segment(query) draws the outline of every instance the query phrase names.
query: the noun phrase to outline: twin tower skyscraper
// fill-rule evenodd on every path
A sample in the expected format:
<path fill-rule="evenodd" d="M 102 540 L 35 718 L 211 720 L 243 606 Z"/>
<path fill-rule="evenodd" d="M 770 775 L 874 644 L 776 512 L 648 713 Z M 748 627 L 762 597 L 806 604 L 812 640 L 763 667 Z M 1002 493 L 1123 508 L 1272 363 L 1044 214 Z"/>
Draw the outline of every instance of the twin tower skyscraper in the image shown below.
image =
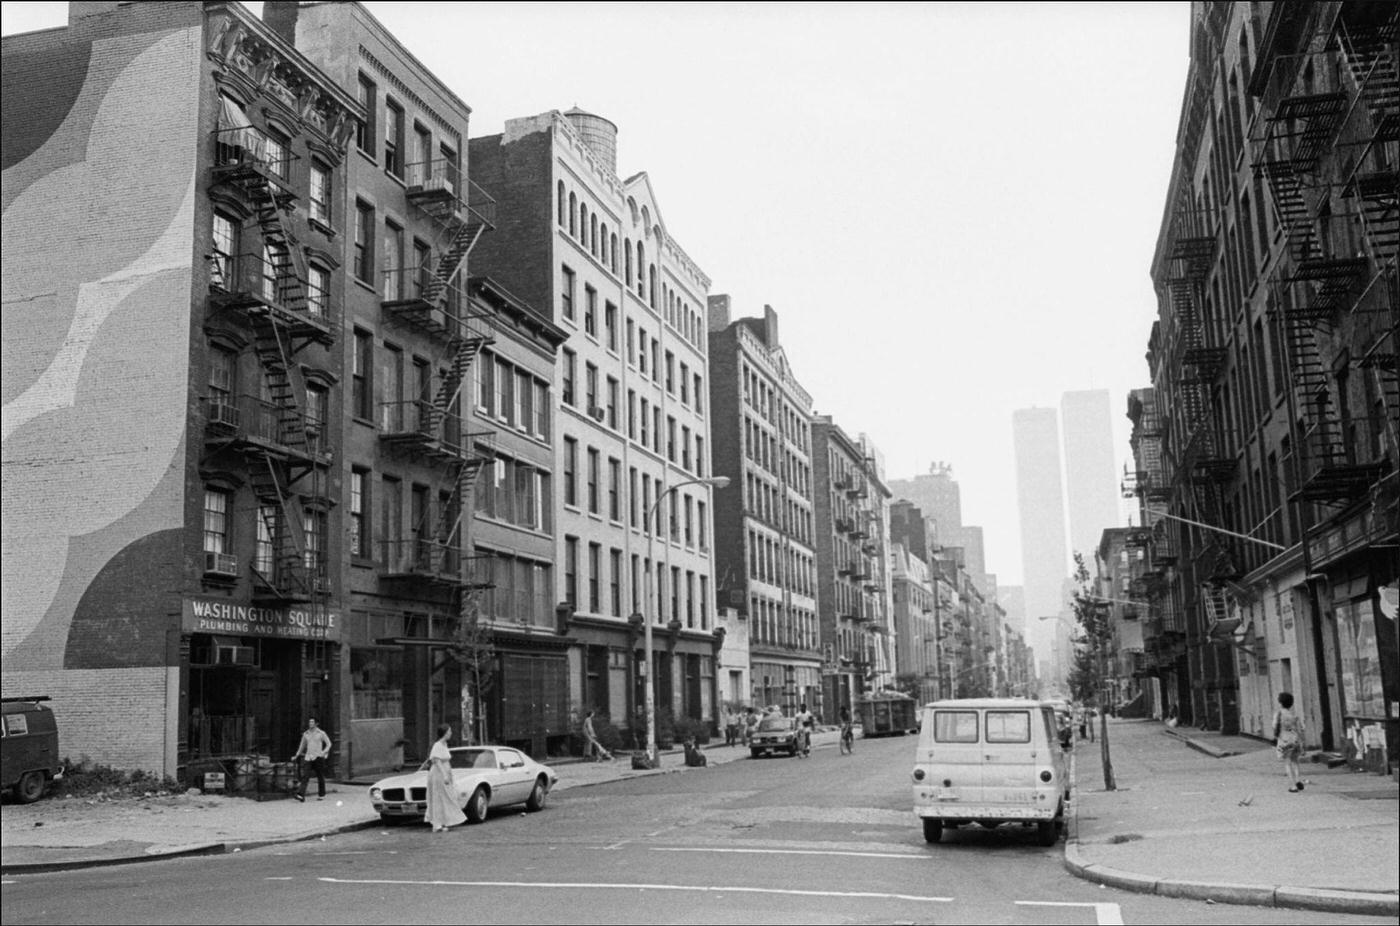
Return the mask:
<path fill-rule="evenodd" d="M 1053 627 L 1039 620 L 1057 616 L 1066 610 L 1066 585 L 1073 572 L 1072 552 L 1082 553 L 1092 575 L 1094 552 L 1104 529 L 1120 525 L 1119 497 L 1108 389 L 1064 392 L 1059 409 L 1034 407 L 1013 411 L 1013 433 L 1023 569 L 1023 587 L 1027 640 L 1040 643 L 1049 639 Z"/>

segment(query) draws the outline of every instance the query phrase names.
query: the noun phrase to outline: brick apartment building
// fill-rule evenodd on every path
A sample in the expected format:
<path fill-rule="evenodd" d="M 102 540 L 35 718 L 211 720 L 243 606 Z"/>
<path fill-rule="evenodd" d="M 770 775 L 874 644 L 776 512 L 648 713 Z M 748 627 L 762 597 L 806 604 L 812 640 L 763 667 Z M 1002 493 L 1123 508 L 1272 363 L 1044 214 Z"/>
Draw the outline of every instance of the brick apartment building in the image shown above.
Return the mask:
<path fill-rule="evenodd" d="M 1159 317 L 1148 346 L 1152 388 L 1130 399 L 1137 463 L 1133 483 L 1153 539 L 1138 590 L 1152 601 L 1143 629 L 1147 671 L 1163 683 L 1164 698 L 1189 724 L 1266 736 L 1276 693 L 1291 690 L 1315 745 L 1375 768 L 1394 768 L 1400 737 L 1396 640 L 1400 389 L 1396 368 L 1400 307 L 1400 221 L 1395 198 L 1400 157 L 1400 14 L 1393 3 L 1192 3 L 1190 66 L 1170 184 L 1152 271 L 1159 295 Z"/>
<path fill-rule="evenodd" d="M 823 673 L 820 699 L 807 703 L 827 723 L 835 722 L 841 706 L 854 704 L 862 695 L 893 681 L 893 643 L 889 622 L 889 491 L 884 484 L 879 457 L 866 439 L 854 440 L 828 416 L 816 415 L 812 423 L 812 448 L 814 512 L 815 516 L 814 544 L 817 560 L 820 642 L 832 644 L 834 660 Z"/>
<path fill-rule="evenodd" d="M 651 623 L 659 740 L 666 740 L 669 722 L 682 718 L 713 724 L 717 700 L 716 657 L 723 635 L 717 634 L 712 562 L 713 510 L 710 458 L 705 309 L 709 280 L 667 229 L 650 180 L 644 172 L 624 179 L 617 174 L 615 125 L 578 109 L 507 120 L 503 134 L 470 139 L 472 175 L 498 201 L 498 227 L 474 254 L 474 267 L 544 314 L 568 336 L 560 351 L 553 385 L 559 400 L 553 464 L 556 601 L 564 611 L 566 673 L 548 674 L 537 696 L 575 717 L 591 707 L 640 739 L 644 701 L 646 621 Z"/>
<path fill-rule="evenodd" d="M 735 693 L 740 704 L 762 708 L 777 705 L 794 714 L 802 700 L 814 707 L 821 686 L 822 653 L 817 611 L 817 584 L 811 450 L 811 397 L 797 380 L 780 342 L 777 312 L 765 305 L 764 316 L 732 319 L 730 296 L 713 294 L 708 301 L 710 388 L 715 473 L 729 477 L 732 489 L 719 495 L 715 515 L 717 551 L 715 565 L 721 602 L 748 614 L 750 690 Z"/>
<path fill-rule="evenodd" d="M 362 113 L 354 98 L 237 3 L 71 3 L 68 26 L 3 39 L 4 304 L 4 694 L 51 696 L 69 755 L 174 776 L 218 754 L 291 755 L 307 715 L 317 715 L 337 734 L 347 638 L 340 575 L 342 430 L 335 414 L 341 381 L 342 239 L 317 219 L 316 206 L 343 195 L 347 144 Z"/>

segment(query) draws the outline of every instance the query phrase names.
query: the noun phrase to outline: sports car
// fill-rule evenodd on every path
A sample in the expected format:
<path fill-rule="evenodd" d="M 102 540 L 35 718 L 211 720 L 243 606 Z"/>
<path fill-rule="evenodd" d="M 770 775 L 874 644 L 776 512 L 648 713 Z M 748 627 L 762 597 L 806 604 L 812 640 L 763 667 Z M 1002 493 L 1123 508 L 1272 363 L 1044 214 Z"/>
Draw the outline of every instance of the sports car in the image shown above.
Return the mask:
<path fill-rule="evenodd" d="M 501 746 L 470 746 L 451 748 L 451 765 L 457 793 L 470 823 L 479 823 L 486 819 L 491 806 L 523 804 L 527 811 L 536 812 L 544 808 L 548 794 L 559 778 L 553 770 L 515 749 Z M 423 818 L 427 809 L 427 779 L 430 763 L 426 760 L 417 771 L 383 779 L 369 788 L 369 798 L 374 808 L 386 822 Z"/>

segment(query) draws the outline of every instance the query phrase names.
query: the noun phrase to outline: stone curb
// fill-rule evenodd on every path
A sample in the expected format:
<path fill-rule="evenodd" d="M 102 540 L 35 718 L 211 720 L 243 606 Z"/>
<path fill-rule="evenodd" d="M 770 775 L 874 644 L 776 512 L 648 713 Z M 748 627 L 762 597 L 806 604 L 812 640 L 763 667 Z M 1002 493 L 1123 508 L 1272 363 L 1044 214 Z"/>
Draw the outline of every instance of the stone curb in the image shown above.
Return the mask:
<path fill-rule="evenodd" d="M 1078 838 L 1078 801 L 1071 800 L 1071 828 L 1066 832 L 1063 865 L 1072 875 L 1091 882 L 1138 893 L 1231 904 L 1265 906 L 1349 914 L 1392 916 L 1400 915 L 1400 893 L 1342 891 L 1325 889 L 1158 879 L 1144 874 L 1124 871 L 1095 863 L 1086 863 L 1081 856 Z M 1217 752 L 1196 743 L 1191 738 L 1166 731 L 1191 747 L 1212 755 Z M 1071 771 L 1072 793 L 1077 793 L 1077 765 L 1072 758 Z"/>

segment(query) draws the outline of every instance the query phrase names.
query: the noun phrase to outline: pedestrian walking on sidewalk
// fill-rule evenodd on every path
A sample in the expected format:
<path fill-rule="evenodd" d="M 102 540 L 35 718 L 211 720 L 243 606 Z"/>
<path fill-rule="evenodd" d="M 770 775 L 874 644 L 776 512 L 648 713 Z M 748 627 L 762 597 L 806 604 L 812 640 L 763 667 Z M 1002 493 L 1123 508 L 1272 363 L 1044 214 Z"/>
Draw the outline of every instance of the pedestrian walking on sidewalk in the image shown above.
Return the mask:
<path fill-rule="evenodd" d="M 596 760 L 612 760 L 613 756 L 603 747 L 597 736 L 593 720 L 595 711 L 590 709 L 587 713 L 583 723 L 583 730 L 586 741 L 585 748 L 586 757 Z"/>
<path fill-rule="evenodd" d="M 451 753 L 447 743 L 452 731 L 450 724 L 440 724 L 437 729 L 437 739 L 429 752 L 429 768 L 427 786 L 427 807 L 425 818 L 431 825 L 434 833 L 446 832 L 448 828 L 465 822 L 466 817 L 462 810 L 451 767 Z"/>
<path fill-rule="evenodd" d="M 326 793 L 325 766 L 332 744 L 328 735 L 319 728 L 315 719 L 311 718 L 302 737 L 297 751 L 292 760 L 298 763 L 298 787 L 293 796 L 299 802 L 304 802 L 310 777 L 314 773 L 318 782 L 318 800 L 323 800 Z"/>
<path fill-rule="evenodd" d="M 1290 782 L 1289 792 L 1296 793 L 1304 790 L 1304 783 L 1301 778 L 1299 764 L 1303 746 L 1304 728 L 1302 718 L 1293 711 L 1294 698 L 1290 692 L 1280 692 L 1277 698 L 1279 706 L 1273 717 L 1273 732 L 1275 737 L 1277 754 L 1283 762 Z"/>

